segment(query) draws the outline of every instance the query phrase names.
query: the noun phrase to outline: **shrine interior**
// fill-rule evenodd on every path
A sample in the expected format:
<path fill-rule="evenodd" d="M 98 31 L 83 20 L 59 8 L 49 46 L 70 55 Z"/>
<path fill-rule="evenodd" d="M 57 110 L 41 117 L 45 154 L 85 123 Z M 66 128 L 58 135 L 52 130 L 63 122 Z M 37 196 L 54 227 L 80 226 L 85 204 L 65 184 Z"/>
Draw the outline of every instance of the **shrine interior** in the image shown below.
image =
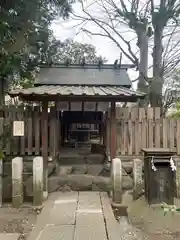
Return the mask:
<path fill-rule="evenodd" d="M 91 141 L 94 140 L 100 143 L 102 143 L 103 138 L 102 127 L 105 113 L 100 111 L 62 111 L 61 114 L 61 147 L 79 147 L 86 146 L 90 145 Z"/>

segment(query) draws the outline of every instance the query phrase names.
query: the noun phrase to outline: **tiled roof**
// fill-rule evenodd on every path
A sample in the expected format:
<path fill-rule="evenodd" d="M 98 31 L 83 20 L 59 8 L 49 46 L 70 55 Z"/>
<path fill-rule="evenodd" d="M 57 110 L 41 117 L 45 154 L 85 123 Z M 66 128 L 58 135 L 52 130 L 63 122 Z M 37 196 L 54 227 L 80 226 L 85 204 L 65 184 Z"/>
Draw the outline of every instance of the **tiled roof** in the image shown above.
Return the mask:
<path fill-rule="evenodd" d="M 134 91 L 127 88 L 122 87 L 118 87 L 112 86 L 114 87 L 106 86 L 72 86 L 64 85 L 66 86 L 56 85 L 44 85 L 40 86 L 26 89 L 22 89 L 12 90 L 9 94 L 9 95 L 14 96 L 43 96 L 80 96 L 85 97 L 85 96 L 89 97 L 93 96 L 110 97 L 133 97 L 142 98 L 146 95 L 143 93 Z"/>
<path fill-rule="evenodd" d="M 71 65 L 67 67 L 68 66 L 62 65 L 58 66 L 44 67 L 40 68 L 40 71 L 35 81 L 35 85 L 56 85 L 54 84 L 61 85 L 81 85 L 98 86 L 96 85 L 103 86 L 121 86 L 130 87 L 132 84 L 127 72 L 127 68 L 114 67 L 114 65 L 112 65 L 104 64 L 100 69 L 97 65 L 93 65 L 77 66 Z"/>

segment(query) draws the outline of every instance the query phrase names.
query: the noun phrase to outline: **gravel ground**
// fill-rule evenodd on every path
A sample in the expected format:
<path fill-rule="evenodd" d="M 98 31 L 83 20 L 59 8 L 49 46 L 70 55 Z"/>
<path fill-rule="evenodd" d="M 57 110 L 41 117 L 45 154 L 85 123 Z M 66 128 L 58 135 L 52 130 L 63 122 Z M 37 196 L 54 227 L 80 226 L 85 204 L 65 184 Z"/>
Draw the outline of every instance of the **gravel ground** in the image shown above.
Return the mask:
<path fill-rule="evenodd" d="M 180 220 L 180 213 L 168 213 L 165 217 L 163 211 L 160 206 L 156 206 L 150 207 L 147 203 L 144 197 L 142 197 L 137 200 L 131 203 L 128 209 L 128 221 L 126 217 L 122 217 L 118 219 L 120 226 L 120 232 L 122 232 L 122 236 L 121 240 L 180 240 L 180 230 L 179 226 Z M 175 199 L 175 205 L 179 207 L 179 200 Z"/>
<path fill-rule="evenodd" d="M 26 240 L 29 233 L 36 222 L 37 217 L 37 213 L 32 207 L 32 205 L 28 205 L 28 204 L 23 206 L 19 209 L 12 208 L 10 205 L 5 205 L 1 208 L 0 209 L 0 233 L 20 233 L 22 237 L 21 239 Z"/>

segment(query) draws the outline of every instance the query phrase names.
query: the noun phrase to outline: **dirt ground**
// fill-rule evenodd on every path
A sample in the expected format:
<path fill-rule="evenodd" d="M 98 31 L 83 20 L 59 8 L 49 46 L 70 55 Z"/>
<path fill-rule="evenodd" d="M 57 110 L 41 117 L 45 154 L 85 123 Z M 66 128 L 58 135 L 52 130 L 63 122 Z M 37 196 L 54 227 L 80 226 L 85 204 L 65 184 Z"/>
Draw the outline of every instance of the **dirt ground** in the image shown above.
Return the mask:
<path fill-rule="evenodd" d="M 140 231 L 143 237 L 140 239 L 155 240 L 180 240 L 180 213 L 178 212 L 173 213 L 169 212 L 164 217 L 164 213 L 160 206 L 149 206 L 143 196 L 137 200 L 132 202 L 128 209 L 128 217 L 133 227 Z M 179 200 L 175 198 L 175 205 L 179 207 L 180 205 Z"/>
<path fill-rule="evenodd" d="M 19 239 L 25 240 L 28 238 L 27 237 L 35 223 L 36 223 L 37 216 L 37 212 L 31 207 L 33 206 L 29 204 L 25 204 L 19 209 L 12 208 L 12 206 L 7 204 L 0 208 L 0 233 L 19 233 L 21 234 L 21 238 Z"/>

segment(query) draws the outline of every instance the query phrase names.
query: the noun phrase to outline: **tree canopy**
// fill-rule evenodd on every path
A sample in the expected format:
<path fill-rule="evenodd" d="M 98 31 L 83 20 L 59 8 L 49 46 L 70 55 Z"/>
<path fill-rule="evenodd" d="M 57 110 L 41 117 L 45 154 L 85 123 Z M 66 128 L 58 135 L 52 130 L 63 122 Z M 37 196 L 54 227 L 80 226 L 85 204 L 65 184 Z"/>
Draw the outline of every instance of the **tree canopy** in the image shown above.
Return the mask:
<path fill-rule="evenodd" d="M 0 66 L 0 104 L 3 104 L 4 94 L 4 90 L 7 86 L 9 82 L 15 80 L 13 79 L 29 77 L 30 79 L 32 74 L 35 69 L 36 65 L 34 65 L 34 53 L 40 51 L 42 47 L 48 40 L 50 32 L 49 29 L 49 25 L 53 19 L 59 16 L 67 18 L 71 9 L 71 4 L 73 3 L 68 0 L 30 0 L 32 1 L 24 0 L 25 1 L 17 0 L 13 0 L 11 1 L 1 1 L 0 6 Z"/>
<path fill-rule="evenodd" d="M 90 44 L 82 43 L 75 41 L 71 39 L 66 39 L 66 40 L 62 42 L 62 41 L 55 39 L 52 35 L 52 39 L 50 39 L 47 45 L 44 45 L 44 46 L 39 57 L 41 58 L 39 59 L 41 64 L 45 63 L 46 64 L 51 62 L 58 63 L 64 63 L 68 60 L 71 64 L 79 63 L 84 57 L 86 63 L 98 63 L 99 61 L 100 60 L 104 62 L 104 64 L 107 60 L 103 57 L 97 54 L 95 46 L 94 46 Z"/>

